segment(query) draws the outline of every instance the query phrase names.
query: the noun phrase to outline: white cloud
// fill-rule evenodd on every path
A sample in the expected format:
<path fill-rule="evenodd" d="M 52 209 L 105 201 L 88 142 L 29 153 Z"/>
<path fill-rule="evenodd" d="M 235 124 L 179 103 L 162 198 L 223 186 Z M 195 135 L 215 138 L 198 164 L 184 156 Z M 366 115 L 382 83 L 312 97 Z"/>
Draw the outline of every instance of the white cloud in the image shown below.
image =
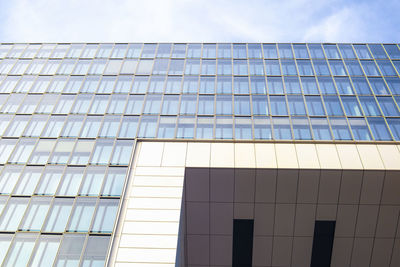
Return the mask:
<path fill-rule="evenodd" d="M 364 15 L 366 10 L 362 4 L 349 4 L 343 0 L 264 0 L 205 0 L 201 1 L 187 0 L 40 0 L 14 0 L 0 3 L 0 8 L 9 10 L 0 20 L 0 37 L 1 41 L 18 42 L 153 42 L 204 42 L 227 41 L 293 42 L 310 41 L 356 41 L 371 36 L 371 32 L 367 33 L 368 25 L 379 25 Z M 380 27 L 387 26 L 381 22 Z M 380 32 L 378 27 L 375 32 Z M 375 16 L 375 20 L 380 18 Z"/>

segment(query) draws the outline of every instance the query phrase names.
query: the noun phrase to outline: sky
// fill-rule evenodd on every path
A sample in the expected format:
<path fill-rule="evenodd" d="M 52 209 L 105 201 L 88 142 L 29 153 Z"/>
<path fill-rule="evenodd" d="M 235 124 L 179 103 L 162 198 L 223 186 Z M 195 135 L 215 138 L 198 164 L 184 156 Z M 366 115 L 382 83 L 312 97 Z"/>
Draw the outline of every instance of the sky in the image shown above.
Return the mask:
<path fill-rule="evenodd" d="M 390 42 L 400 42 L 400 1 L 395 0 L 256 0 L 0 0 L 0 42 Z"/>

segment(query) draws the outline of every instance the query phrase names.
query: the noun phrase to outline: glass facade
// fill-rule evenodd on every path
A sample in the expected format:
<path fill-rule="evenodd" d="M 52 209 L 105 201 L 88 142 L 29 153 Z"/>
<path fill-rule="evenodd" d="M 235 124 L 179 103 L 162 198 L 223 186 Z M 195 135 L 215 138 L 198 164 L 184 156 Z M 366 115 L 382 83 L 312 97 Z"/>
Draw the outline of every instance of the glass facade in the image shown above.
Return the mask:
<path fill-rule="evenodd" d="M 198 44 L 137 43 L 133 44 L 0 44 L 0 203 L 0 261 L 5 266 L 100 266 L 104 263 L 115 222 L 134 144 L 135 138 L 186 139 L 284 140 L 333 141 L 400 141 L 400 50 L 398 44 Z"/>

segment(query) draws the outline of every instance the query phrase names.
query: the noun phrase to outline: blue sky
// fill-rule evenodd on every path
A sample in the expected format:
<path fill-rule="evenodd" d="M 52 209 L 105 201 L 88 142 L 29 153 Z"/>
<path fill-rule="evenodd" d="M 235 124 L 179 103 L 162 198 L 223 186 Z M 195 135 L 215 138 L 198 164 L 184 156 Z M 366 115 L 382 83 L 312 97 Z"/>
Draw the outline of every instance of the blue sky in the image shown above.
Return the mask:
<path fill-rule="evenodd" d="M 355 0 L 224 0 L 72 0 L 0 0 L 0 42 L 173 42 L 373 42 L 400 42 L 400 0 L 381 0 L 369 1 Z"/>

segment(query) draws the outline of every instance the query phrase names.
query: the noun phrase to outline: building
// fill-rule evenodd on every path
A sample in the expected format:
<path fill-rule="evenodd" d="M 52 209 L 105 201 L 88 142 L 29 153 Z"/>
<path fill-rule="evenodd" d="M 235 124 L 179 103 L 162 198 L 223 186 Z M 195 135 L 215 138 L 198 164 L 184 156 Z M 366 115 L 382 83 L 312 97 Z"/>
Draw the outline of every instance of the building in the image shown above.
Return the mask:
<path fill-rule="evenodd" d="M 400 266 L 400 52 L 398 44 L 235 44 L 221 43 L 73 44 L 32 44 L 0 44 L 0 228 L 0 260 L 3 266 L 139 266 L 143 267 L 194 266 Z"/>

